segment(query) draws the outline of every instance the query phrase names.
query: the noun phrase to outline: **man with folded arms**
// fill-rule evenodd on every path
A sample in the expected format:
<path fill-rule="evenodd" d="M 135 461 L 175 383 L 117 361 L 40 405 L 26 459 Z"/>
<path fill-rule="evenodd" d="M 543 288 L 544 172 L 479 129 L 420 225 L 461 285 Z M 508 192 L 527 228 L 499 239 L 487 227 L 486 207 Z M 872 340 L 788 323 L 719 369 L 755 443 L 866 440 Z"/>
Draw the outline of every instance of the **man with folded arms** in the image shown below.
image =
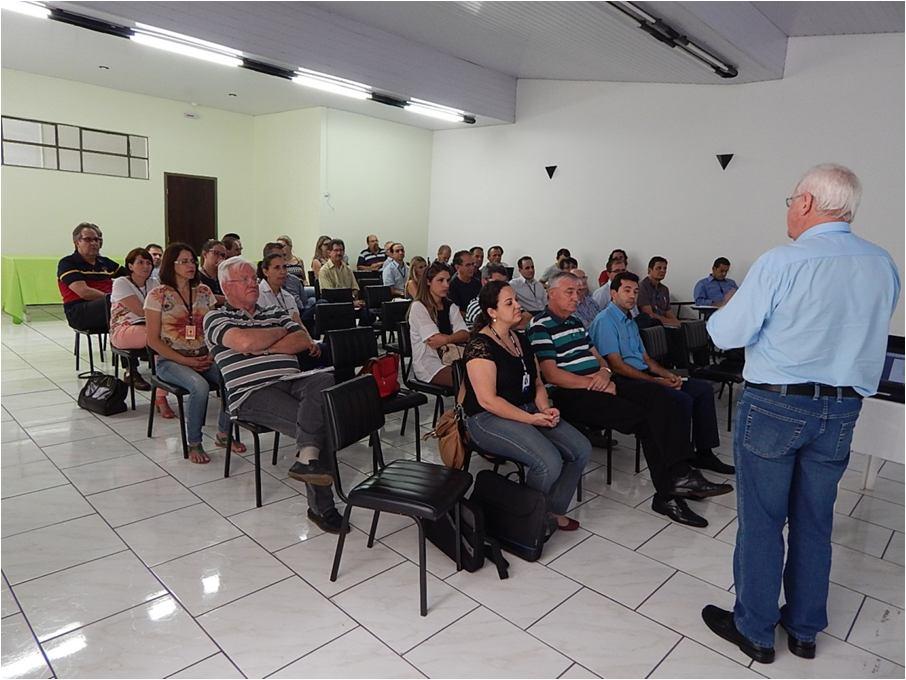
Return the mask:
<path fill-rule="evenodd" d="M 378 235 L 372 234 L 367 236 L 366 241 L 367 247 L 359 253 L 357 261 L 357 271 L 380 271 L 389 254 L 380 247 Z"/>
<path fill-rule="evenodd" d="M 651 509 L 679 523 L 700 527 L 708 526 L 708 522 L 689 508 L 684 499 L 700 499 L 732 492 L 732 485 L 711 483 L 696 469 L 690 467 L 689 460 L 692 454 L 678 411 L 659 387 L 643 382 L 615 379 L 607 362 L 592 346 L 588 333 L 574 314 L 578 300 L 578 279 L 571 273 L 561 272 L 551 277 L 548 289 L 549 302 L 545 310 L 534 318 L 528 330 L 528 336 L 537 357 L 545 382 L 555 387 L 552 396 L 564 420 L 598 430 L 609 428 L 639 435 L 656 492 Z"/>
<path fill-rule="evenodd" d="M 288 473 L 291 478 L 305 482 L 309 507 L 307 516 L 324 531 L 338 534 L 342 519 L 335 507 L 331 490 L 332 474 L 321 458 L 328 455 L 321 391 L 334 384 L 333 374 L 326 372 L 303 375 L 296 355 L 316 349 L 316 345 L 306 330 L 292 319 L 287 311 L 275 306 L 263 308 L 258 305 L 259 287 L 253 265 L 238 256 L 219 263 L 218 276 L 228 305 L 210 312 L 204 318 L 205 341 L 222 375 L 228 394 L 228 408 L 231 416 L 268 427 L 296 439 L 297 458 Z"/>
<path fill-rule="evenodd" d="M 74 329 L 99 333 L 108 331 L 106 296 L 112 293 L 113 278 L 119 267 L 116 262 L 101 255 L 102 237 L 99 227 L 94 224 L 85 222 L 76 226 L 72 233 L 74 252 L 58 261 L 57 277 L 59 289 L 64 302 L 64 310 L 69 326 Z"/>

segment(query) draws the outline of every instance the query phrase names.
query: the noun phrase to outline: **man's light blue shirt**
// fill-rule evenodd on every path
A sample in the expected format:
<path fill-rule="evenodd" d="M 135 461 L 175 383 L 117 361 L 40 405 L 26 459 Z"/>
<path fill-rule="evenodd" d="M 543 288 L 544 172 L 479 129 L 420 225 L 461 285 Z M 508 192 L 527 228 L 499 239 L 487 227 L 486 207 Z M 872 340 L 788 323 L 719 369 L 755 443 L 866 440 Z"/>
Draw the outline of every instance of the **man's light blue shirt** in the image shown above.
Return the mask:
<path fill-rule="evenodd" d="M 609 306 L 611 301 L 610 288 L 610 281 L 606 282 L 592 293 L 592 298 L 598 306 L 600 310 L 602 310 Z M 637 305 L 634 305 L 631 311 L 632 318 L 638 317 L 639 313 Z"/>
<path fill-rule="evenodd" d="M 578 302 L 575 314 L 580 320 L 585 328 L 587 329 L 596 316 L 601 310 L 590 294 L 587 295 Z"/>
<path fill-rule="evenodd" d="M 408 269 L 405 264 L 399 263 L 391 258 L 388 258 L 384 263 L 382 269 L 382 281 L 384 286 L 389 286 L 398 290 L 405 291 Z"/>
<path fill-rule="evenodd" d="M 716 280 L 712 274 L 696 283 L 693 294 L 693 298 L 696 305 L 715 305 L 723 301 L 725 295 L 732 290 L 738 289 L 738 286 L 734 280 L 729 278 L 722 280 Z"/>
<path fill-rule="evenodd" d="M 626 364 L 640 371 L 648 370 L 648 366 L 644 359 L 644 346 L 642 342 L 638 326 L 616 303 L 612 303 L 596 316 L 589 329 L 589 334 L 595 347 L 603 357 L 611 353 L 619 353 Z"/>
<path fill-rule="evenodd" d="M 847 222 L 828 222 L 809 228 L 794 242 L 771 250 L 761 256 L 750 269 L 742 285 L 728 303 L 709 318 L 707 327 L 712 340 L 720 349 L 746 347 L 744 378 L 753 383 L 792 384 L 813 382 L 836 386 L 850 386 L 866 397 L 877 391 L 885 357 L 890 319 L 899 297 L 900 281 L 894 261 L 884 249 L 853 234 Z"/>

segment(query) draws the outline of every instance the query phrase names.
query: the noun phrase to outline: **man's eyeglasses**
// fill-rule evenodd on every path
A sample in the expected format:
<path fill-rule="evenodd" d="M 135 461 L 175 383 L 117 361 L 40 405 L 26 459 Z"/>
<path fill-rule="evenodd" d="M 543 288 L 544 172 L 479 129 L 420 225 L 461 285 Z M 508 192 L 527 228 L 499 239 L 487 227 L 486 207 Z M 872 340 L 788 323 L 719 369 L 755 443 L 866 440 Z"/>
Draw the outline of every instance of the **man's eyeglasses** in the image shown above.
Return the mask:
<path fill-rule="evenodd" d="M 188 265 L 190 264 L 195 265 L 197 264 L 195 259 L 189 258 L 182 258 L 184 259 L 179 259 L 175 260 L 175 264 L 182 265 Z"/>
<path fill-rule="evenodd" d="M 785 203 L 787 208 L 791 207 L 792 202 L 797 198 L 805 194 L 796 194 L 785 199 Z"/>
<path fill-rule="evenodd" d="M 99 243 L 103 240 L 102 239 L 98 237 L 80 237 L 80 240 L 85 242 L 92 243 Z"/>
<path fill-rule="evenodd" d="M 234 283 L 253 284 L 257 285 L 257 278 L 254 276 L 245 276 L 235 279 L 230 279 L 225 282 L 230 283 Z"/>

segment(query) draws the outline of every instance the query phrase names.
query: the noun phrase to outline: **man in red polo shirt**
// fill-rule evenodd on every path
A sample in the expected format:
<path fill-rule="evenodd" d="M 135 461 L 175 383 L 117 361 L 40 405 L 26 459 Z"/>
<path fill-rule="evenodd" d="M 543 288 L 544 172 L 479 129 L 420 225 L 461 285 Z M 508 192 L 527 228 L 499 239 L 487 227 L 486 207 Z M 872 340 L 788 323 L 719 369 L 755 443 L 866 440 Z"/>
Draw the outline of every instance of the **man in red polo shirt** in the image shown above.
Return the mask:
<path fill-rule="evenodd" d="M 102 332 L 107 332 L 106 296 L 112 292 L 112 281 L 119 264 L 99 254 L 102 242 L 101 232 L 97 225 L 85 222 L 78 225 L 73 231 L 74 252 L 59 261 L 57 274 L 58 282 L 68 323 L 73 329 Z"/>

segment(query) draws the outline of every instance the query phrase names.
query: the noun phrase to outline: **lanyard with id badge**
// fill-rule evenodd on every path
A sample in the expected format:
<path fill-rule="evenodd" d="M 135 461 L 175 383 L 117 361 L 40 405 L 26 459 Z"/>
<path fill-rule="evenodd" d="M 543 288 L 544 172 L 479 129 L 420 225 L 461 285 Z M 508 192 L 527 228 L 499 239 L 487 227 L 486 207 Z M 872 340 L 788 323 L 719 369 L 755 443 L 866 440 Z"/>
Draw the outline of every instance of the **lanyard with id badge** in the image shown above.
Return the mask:
<path fill-rule="evenodd" d="M 522 382 L 522 394 L 527 395 L 530 391 L 532 381 L 524 357 L 520 343 L 513 335 L 510 330 L 509 336 L 516 352 L 515 356 L 519 359 L 523 369 Z M 490 325 L 490 330 L 500 342 L 500 344 L 508 353 L 512 354 L 502 342 L 502 340 L 494 328 Z"/>
<path fill-rule="evenodd" d="M 188 304 L 177 287 L 176 291 L 186 307 L 188 314 L 187 324 L 184 329 L 184 333 L 186 341 L 192 341 L 196 340 L 196 329 L 194 321 L 193 294 L 193 288 L 190 284 L 189 289 L 189 297 Z"/>

